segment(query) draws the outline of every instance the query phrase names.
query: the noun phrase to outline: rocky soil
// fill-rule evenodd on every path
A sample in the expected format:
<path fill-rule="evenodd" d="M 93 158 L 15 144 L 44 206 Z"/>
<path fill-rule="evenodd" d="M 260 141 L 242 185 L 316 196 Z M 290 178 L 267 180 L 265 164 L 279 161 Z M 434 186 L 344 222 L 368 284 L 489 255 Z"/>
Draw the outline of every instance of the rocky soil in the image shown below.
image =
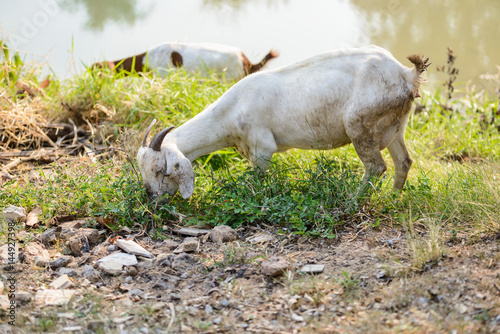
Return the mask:
<path fill-rule="evenodd" d="M 446 243 L 446 253 L 439 262 L 427 264 L 421 271 L 409 270 L 411 258 L 403 230 L 396 228 L 374 228 L 363 224 L 346 229 L 335 239 L 308 238 L 281 232 L 271 226 L 247 226 L 234 230 L 226 225 L 208 229 L 166 225 L 159 240 L 154 241 L 142 231 L 123 227 L 115 231 L 108 228 L 105 220 L 92 218 L 54 217 L 46 229 L 37 228 L 37 211 L 28 216 L 20 207 L 18 216 L 4 216 L 16 223 L 16 255 L 14 262 L 8 255 L 8 245 L 3 245 L 0 250 L 2 264 L 0 290 L 0 333 L 236 333 L 240 332 L 275 333 L 500 333 L 500 234 L 479 236 L 457 235 Z M 9 280 L 15 276 L 15 327 L 9 324 Z"/>

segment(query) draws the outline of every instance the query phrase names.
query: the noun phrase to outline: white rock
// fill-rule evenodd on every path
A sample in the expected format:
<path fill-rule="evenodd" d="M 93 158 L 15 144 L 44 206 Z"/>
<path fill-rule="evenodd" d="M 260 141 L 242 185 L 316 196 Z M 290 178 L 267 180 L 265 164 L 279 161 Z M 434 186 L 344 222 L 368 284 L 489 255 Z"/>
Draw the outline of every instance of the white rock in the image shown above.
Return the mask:
<path fill-rule="evenodd" d="M 47 306 L 64 305 L 68 303 L 72 297 L 76 292 L 75 290 L 65 289 L 48 289 L 44 290 L 38 290 L 35 296 L 35 305 L 40 306 Z"/>
<path fill-rule="evenodd" d="M 122 273 L 123 269 L 123 265 L 113 260 L 108 260 L 110 261 L 103 262 L 99 264 L 99 269 L 100 269 L 110 275 L 115 275 L 113 276 L 119 275 Z"/>
<path fill-rule="evenodd" d="M 26 225 L 31 227 L 39 223 L 39 218 L 38 216 L 42 213 L 42 209 L 41 207 L 37 207 L 30 212 L 27 217 Z"/>
<path fill-rule="evenodd" d="M 207 229 L 203 229 L 188 227 L 183 227 L 178 230 L 174 231 L 180 234 L 196 237 L 207 234 L 211 232 L 212 231 Z"/>
<path fill-rule="evenodd" d="M 73 285 L 72 281 L 69 279 L 68 275 L 64 274 L 65 275 L 62 275 L 49 284 L 50 287 L 54 289 L 64 289 L 72 287 Z"/>
<path fill-rule="evenodd" d="M 186 239 L 172 252 L 176 253 L 189 252 L 194 252 L 198 250 L 199 245 L 199 241 L 197 238 L 191 237 Z"/>
<path fill-rule="evenodd" d="M 11 305 L 10 301 L 8 297 L 9 296 L 4 295 L 0 295 L 0 308 L 4 310 L 7 310 Z"/>
<path fill-rule="evenodd" d="M 319 273 L 323 272 L 325 265 L 317 265 L 312 264 L 308 265 L 305 265 L 300 271 L 308 273 Z"/>
<path fill-rule="evenodd" d="M 115 242 L 116 245 L 126 252 L 134 255 L 141 256 L 149 258 L 153 258 L 154 257 L 151 253 L 135 242 L 133 240 L 117 239 Z"/>
<path fill-rule="evenodd" d="M 38 255 L 34 257 L 33 262 L 34 260 L 34 265 L 40 267 L 46 267 L 50 261 L 50 259 L 49 257 L 45 257 L 40 255 Z"/>
<path fill-rule="evenodd" d="M 11 205 L 10 205 L 2 211 L 3 214 L 5 218 L 6 219 L 11 222 L 16 222 L 21 219 L 24 219 L 26 216 L 26 212 L 24 208 Z"/>
<path fill-rule="evenodd" d="M 135 265 L 139 264 L 138 263 L 136 256 L 132 254 L 129 254 L 121 252 L 115 252 L 97 261 L 96 264 L 98 264 L 109 261 L 114 261 L 121 264 L 125 266 Z"/>

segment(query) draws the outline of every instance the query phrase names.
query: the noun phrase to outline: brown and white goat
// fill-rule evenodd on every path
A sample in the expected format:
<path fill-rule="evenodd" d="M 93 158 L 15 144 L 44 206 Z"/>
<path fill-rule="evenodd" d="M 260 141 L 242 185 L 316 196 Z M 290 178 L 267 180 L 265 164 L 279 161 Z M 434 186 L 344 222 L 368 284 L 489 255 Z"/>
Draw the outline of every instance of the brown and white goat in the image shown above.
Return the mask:
<path fill-rule="evenodd" d="M 202 75 L 206 75 L 212 71 L 219 75 L 223 75 L 226 80 L 239 80 L 245 76 L 256 72 L 262 69 L 269 60 L 278 56 L 278 51 L 272 50 L 258 63 L 252 64 L 239 48 L 223 45 L 204 43 L 183 43 L 169 42 L 156 46 L 147 52 L 134 56 L 114 61 L 107 61 L 94 64 L 94 67 L 101 68 L 106 66 L 117 71 L 131 71 L 142 72 L 144 69 L 156 71 L 163 77 L 172 68 L 179 68 L 183 67 L 187 72 L 195 72 L 200 71 Z"/>
<path fill-rule="evenodd" d="M 202 112 L 176 129 L 170 127 L 158 133 L 147 146 L 147 139 L 153 123 L 149 127 L 137 155 L 137 160 L 148 195 L 152 197 L 162 196 L 167 193 L 173 195 L 179 190 L 183 198 L 190 197 L 194 189 L 194 173 L 191 162 L 201 156 L 228 147 L 234 147 L 255 166 L 266 171 L 273 153 L 293 148 L 322 150 L 335 148 L 352 143 L 365 168 L 365 181 L 373 176 L 378 177 L 385 172 L 387 168 L 380 151 L 387 147 L 395 165 L 394 188 L 400 189 L 404 186 L 412 161 L 405 145 L 404 135 L 414 98 L 419 97 L 419 88 L 422 73 L 429 66 L 427 58 L 421 55 L 412 55 L 407 58 L 416 66 L 408 68 L 396 60 L 388 51 L 375 46 L 340 50 L 318 55 L 285 67 L 257 73 L 242 79 Z"/>

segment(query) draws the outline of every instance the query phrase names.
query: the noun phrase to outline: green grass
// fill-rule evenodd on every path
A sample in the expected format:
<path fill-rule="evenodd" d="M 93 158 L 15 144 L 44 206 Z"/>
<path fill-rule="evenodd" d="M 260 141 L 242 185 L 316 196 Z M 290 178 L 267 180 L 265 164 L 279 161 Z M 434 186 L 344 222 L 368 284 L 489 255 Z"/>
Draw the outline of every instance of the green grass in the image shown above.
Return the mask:
<path fill-rule="evenodd" d="M 178 194 L 169 205 L 158 206 L 157 219 L 178 220 L 178 212 L 185 216 L 183 223 L 210 225 L 268 224 L 279 227 L 285 232 L 331 237 L 347 225 L 369 224 L 375 228 L 397 224 L 406 225 L 409 220 L 430 219 L 441 227 L 443 232 L 472 229 L 476 232 L 499 230 L 500 211 L 500 136 L 497 127 L 500 117 L 495 115 L 499 101 L 482 94 L 471 95 L 449 101 L 442 97 L 440 92 L 426 92 L 421 101 L 427 107 L 422 113 L 412 114 L 406 134 L 407 141 L 414 163 L 404 191 L 391 190 L 393 176 L 392 162 L 386 150 L 384 155 L 389 168 L 386 174 L 372 186 L 372 195 L 367 199 L 355 195 L 362 179 L 363 167 L 351 145 L 339 149 L 321 152 L 293 150 L 287 153 L 275 155 L 269 173 L 260 179 L 233 149 L 227 149 L 200 158 L 194 163 L 196 176 L 195 192 L 189 200 L 183 200 Z M 134 155 L 140 143 L 144 129 L 153 117 L 159 120 L 156 130 L 171 125 L 178 126 L 204 109 L 233 84 L 214 77 L 206 78 L 181 72 L 173 72 L 166 78 L 134 73 L 128 76 L 89 69 L 83 73 L 65 81 L 53 79 L 45 97 L 40 97 L 47 120 L 61 121 L 75 116 L 60 104 L 65 104 L 93 124 L 99 121 L 108 132 L 107 143 L 112 145 L 124 130 L 136 131 L 125 146 Z M 23 206 L 29 210 L 41 205 L 45 222 L 57 214 L 112 218 L 117 224 L 129 225 L 150 223 L 155 204 L 148 202 L 143 188 L 126 159 L 103 159 L 95 164 L 85 160 L 72 165 L 52 164 L 53 174 L 45 179 L 42 186 L 30 183 L 27 176 L 3 184 L 0 189 L 0 209 L 10 204 Z M 10 69 L 1 79 L 0 89 L 11 95 L 15 92 L 15 80 L 22 78 L 36 85 L 36 72 L 25 68 L 20 60 L 8 60 L 1 65 Z M 0 108 L 10 108 L 8 103 L 0 100 Z M 11 101 L 21 103 L 19 97 L 14 96 Z M 453 110 L 446 110 L 443 105 L 450 105 Z M 5 59 L 15 59 L 10 55 L 5 55 Z"/>

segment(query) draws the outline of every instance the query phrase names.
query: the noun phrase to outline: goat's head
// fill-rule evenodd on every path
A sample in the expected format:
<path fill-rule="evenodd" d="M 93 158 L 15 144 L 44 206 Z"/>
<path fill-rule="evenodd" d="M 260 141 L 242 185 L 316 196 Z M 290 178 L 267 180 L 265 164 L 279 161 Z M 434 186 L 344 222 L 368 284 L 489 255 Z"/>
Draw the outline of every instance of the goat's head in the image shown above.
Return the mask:
<path fill-rule="evenodd" d="M 137 155 L 137 159 L 139 167 L 148 196 L 153 199 L 164 196 L 167 193 L 172 196 L 179 190 L 183 198 L 187 198 L 192 195 L 194 188 L 194 172 L 190 161 L 179 151 L 175 145 L 161 146 L 165 137 L 174 127 L 170 127 L 165 129 L 156 135 L 148 145 L 146 145 L 147 139 L 152 128 L 156 120 L 153 121 L 148 128 L 143 140 L 142 146 L 140 148 Z"/>

